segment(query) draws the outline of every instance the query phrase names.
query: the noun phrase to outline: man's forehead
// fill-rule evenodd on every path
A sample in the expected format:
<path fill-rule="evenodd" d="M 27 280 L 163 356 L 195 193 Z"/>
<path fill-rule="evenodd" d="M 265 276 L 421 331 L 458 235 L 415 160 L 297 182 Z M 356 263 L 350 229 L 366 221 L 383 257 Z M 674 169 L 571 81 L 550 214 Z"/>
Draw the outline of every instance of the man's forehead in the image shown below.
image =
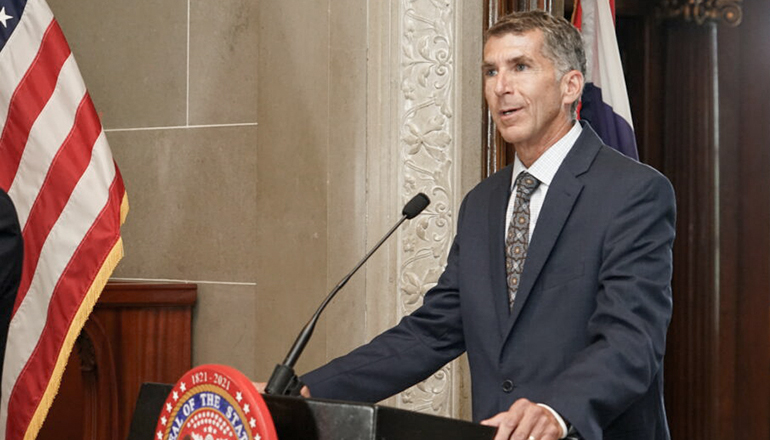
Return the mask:
<path fill-rule="evenodd" d="M 502 55 L 506 57 L 526 55 L 535 56 L 541 53 L 543 41 L 542 31 L 538 29 L 536 29 L 520 33 L 509 32 L 503 34 L 490 36 L 487 40 L 484 46 L 484 63 L 494 61 L 491 59 L 487 59 Z"/>

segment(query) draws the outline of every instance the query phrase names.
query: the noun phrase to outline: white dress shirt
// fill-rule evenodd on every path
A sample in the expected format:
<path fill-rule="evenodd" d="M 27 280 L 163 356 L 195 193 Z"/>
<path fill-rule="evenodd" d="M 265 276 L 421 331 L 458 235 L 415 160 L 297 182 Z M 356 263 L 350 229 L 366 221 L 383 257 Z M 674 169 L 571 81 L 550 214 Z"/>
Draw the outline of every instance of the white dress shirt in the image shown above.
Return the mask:
<path fill-rule="evenodd" d="M 570 131 L 549 148 L 527 169 L 516 155 L 514 160 L 510 195 L 506 215 L 505 231 L 506 235 L 512 218 L 517 192 L 515 186 L 516 179 L 520 173 L 526 171 L 541 182 L 532 194 L 530 200 L 530 218 L 528 242 L 530 242 L 547 192 L 555 175 L 566 156 L 572 148 L 582 131 L 582 125 L 576 122 Z M 537 404 L 548 410 L 554 415 L 562 430 L 560 438 L 567 437 L 567 427 L 563 418 L 552 408 L 544 404 Z"/>
<path fill-rule="evenodd" d="M 510 195 L 506 214 L 505 233 L 507 232 L 513 213 L 516 195 L 515 181 L 520 173 L 526 171 L 541 182 L 532 194 L 530 200 L 530 210 L 529 241 L 530 242 L 547 192 L 554 177 L 566 156 L 572 148 L 582 131 L 582 125 L 576 122 L 570 131 L 549 148 L 527 169 L 516 155 L 514 160 Z"/>

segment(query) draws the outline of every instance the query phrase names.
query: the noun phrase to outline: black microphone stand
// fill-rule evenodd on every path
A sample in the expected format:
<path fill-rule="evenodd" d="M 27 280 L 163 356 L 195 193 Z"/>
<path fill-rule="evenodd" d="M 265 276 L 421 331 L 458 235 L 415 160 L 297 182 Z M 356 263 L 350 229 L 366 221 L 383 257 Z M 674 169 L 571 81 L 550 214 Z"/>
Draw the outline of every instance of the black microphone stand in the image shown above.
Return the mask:
<path fill-rule="evenodd" d="M 282 364 L 277 364 L 265 388 L 265 394 L 297 396 L 304 385 L 294 371 L 295 364 L 311 337 L 321 313 L 337 293 L 382 244 L 394 233 L 403 222 L 418 215 L 431 202 L 425 194 L 419 193 L 407 203 L 402 212 L 403 216 L 346 276 L 334 287 L 302 330 L 295 341 Z"/>

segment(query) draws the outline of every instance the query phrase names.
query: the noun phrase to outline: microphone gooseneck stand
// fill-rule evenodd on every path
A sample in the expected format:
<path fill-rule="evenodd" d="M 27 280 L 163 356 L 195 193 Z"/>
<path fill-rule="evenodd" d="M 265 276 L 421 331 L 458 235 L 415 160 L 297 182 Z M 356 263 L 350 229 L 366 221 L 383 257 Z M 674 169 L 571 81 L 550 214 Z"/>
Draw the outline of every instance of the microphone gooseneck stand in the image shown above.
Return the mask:
<path fill-rule="evenodd" d="M 304 385 L 294 371 L 295 364 L 311 337 L 321 313 L 337 293 L 382 244 L 397 230 L 400 225 L 408 219 L 414 218 L 428 206 L 430 202 L 429 198 L 423 193 L 419 193 L 410 200 L 403 208 L 401 218 L 346 276 L 334 287 L 302 330 L 289 351 L 283 363 L 276 365 L 265 389 L 265 394 L 297 396 Z"/>

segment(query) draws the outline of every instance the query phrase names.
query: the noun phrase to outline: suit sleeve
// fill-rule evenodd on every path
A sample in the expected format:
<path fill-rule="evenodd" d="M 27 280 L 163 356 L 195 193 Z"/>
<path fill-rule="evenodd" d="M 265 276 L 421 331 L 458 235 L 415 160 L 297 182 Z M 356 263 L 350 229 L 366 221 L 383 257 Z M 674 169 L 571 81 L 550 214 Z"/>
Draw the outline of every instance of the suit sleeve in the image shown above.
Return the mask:
<path fill-rule="evenodd" d="M 595 311 L 587 324 L 591 343 L 577 355 L 567 367 L 549 386 L 544 400 L 570 422 L 586 438 L 601 438 L 603 429 L 645 394 L 660 379 L 667 331 L 672 311 L 672 298 L 670 284 L 672 273 L 672 249 L 675 232 L 675 200 L 673 190 L 667 179 L 656 173 L 653 178 L 643 180 L 630 191 L 626 200 L 618 209 L 606 233 L 602 246 L 602 260 L 599 276 Z"/>
<path fill-rule="evenodd" d="M 9 325 L 12 311 L 17 294 L 21 276 L 23 256 L 23 245 L 22 236 L 16 212 L 10 197 L 4 191 L 0 190 L 0 376 L 2 372 L 2 360 L 4 356 Z"/>
<path fill-rule="evenodd" d="M 425 294 L 422 306 L 401 320 L 398 325 L 376 337 L 369 343 L 303 376 L 302 380 L 310 389 L 313 397 L 366 402 L 376 402 L 393 395 L 423 380 L 465 351 L 459 303 L 458 278 L 459 241 L 456 237 L 449 254 L 446 267 L 435 286 Z M 461 222 L 463 210 L 462 206 L 458 217 Z"/>

